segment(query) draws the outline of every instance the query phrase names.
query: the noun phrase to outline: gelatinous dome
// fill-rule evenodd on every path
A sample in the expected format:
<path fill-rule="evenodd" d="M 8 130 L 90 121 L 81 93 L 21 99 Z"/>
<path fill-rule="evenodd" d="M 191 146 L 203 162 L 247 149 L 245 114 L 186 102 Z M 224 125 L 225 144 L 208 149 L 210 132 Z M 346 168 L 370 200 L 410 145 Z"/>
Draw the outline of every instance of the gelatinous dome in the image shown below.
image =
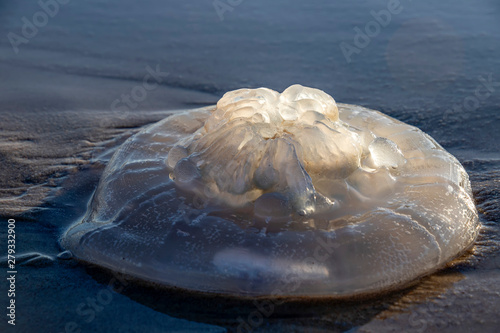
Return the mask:
<path fill-rule="evenodd" d="M 376 111 L 352 105 L 336 104 L 333 98 L 320 90 L 294 85 L 280 93 L 265 88 L 236 90 L 228 93 L 213 107 L 179 112 L 143 130 L 129 139 L 114 155 L 104 173 L 85 217 L 66 232 L 61 241 L 77 258 L 147 280 L 197 291 L 246 296 L 265 295 L 348 296 L 382 291 L 401 286 L 440 267 L 470 247 L 478 234 L 479 224 L 467 174 L 458 161 L 425 133 Z"/>

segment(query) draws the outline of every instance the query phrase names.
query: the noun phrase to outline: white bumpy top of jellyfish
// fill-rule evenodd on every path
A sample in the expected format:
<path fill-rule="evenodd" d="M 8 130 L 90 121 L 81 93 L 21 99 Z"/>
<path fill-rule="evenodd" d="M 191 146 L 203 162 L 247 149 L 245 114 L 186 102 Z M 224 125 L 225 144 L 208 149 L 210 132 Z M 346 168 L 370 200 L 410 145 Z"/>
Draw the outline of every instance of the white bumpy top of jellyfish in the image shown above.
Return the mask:
<path fill-rule="evenodd" d="M 201 128 L 192 135 L 182 139 L 171 149 L 166 162 L 178 187 L 197 195 L 205 204 L 238 207 L 254 204 L 254 214 L 266 217 L 277 217 L 290 215 L 307 216 L 341 210 L 345 212 L 351 207 L 361 208 L 368 202 L 380 199 L 394 190 L 399 168 L 407 162 L 397 144 L 389 139 L 375 135 L 370 129 L 350 125 L 339 119 L 339 112 L 335 100 L 323 91 L 298 85 L 293 85 L 281 93 L 266 88 L 237 90 L 226 93 Z"/>

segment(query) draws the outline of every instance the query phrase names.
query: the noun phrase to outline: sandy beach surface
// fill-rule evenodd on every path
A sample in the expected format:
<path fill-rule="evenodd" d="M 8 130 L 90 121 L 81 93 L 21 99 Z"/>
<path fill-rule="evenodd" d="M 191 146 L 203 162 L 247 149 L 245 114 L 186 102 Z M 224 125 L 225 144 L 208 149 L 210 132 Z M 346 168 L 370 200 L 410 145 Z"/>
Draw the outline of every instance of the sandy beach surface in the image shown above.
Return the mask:
<path fill-rule="evenodd" d="M 0 301 L 3 310 L 0 332 L 222 332 L 244 331 L 266 332 L 497 332 L 500 327 L 500 130 L 500 5 L 493 1 L 399 1 L 366 1 L 351 3 L 284 1 L 222 1 L 224 10 L 214 8 L 214 2 L 134 1 L 40 1 L 0 2 L 0 255 L 2 259 Z M 360 302 L 291 300 L 269 308 L 265 303 L 194 295 L 181 291 L 152 287 L 62 256 L 58 240 L 64 230 L 83 214 L 102 171 L 116 147 L 143 126 L 157 121 L 178 110 L 214 104 L 226 91 L 242 87 L 268 87 L 280 91 L 294 83 L 320 88 L 342 103 L 356 104 L 379 110 L 425 131 L 459 159 L 469 173 L 483 229 L 473 249 L 444 269 L 402 291 Z M 8 324 L 7 236 L 7 220 L 16 220 L 16 326 Z M 145 95 L 133 97 L 147 82 L 151 83 Z"/>

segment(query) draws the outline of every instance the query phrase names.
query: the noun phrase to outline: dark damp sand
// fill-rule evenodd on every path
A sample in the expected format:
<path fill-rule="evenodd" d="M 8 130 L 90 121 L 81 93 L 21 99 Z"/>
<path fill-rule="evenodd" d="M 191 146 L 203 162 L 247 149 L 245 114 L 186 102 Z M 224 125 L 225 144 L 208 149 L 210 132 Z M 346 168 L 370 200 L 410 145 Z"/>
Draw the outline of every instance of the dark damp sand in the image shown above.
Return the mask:
<path fill-rule="evenodd" d="M 322 332 L 351 330 L 358 332 L 496 332 L 500 326 L 498 311 L 500 304 L 500 130 L 500 42 L 499 5 L 489 2 L 441 1 L 401 2 L 402 10 L 347 63 L 339 46 L 341 42 L 353 43 L 355 25 L 362 28 L 372 19 L 370 12 L 387 9 L 387 1 L 348 4 L 289 1 L 244 1 L 220 21 L 210 1 L 195 3 L 155 1 L 137 3 L 129 0 L 71 2 L 59 8 L 59 12 L 15 55 L 6 36 L 10 32 L 21 33 L 23 15 L 30 19 L 41 9 L 35 1 L 0 3 L 0 210 L 2 221 L 15 217 L 17 238 L 16 327 L 7 324 L 5 313 L 0 321 L 0 332 L 78 332 L 214 332 L 235 331 L 251 321 L 259 332 Z M 142 126 L 165 117 L 173 110 L 212 104 L 228 89 L 263 86 L 281 90 L 294 82 L 323 89 L 340 102 L 359 104 L 379 110 L 424 130 L 460 159 L 469 173 L 483 228 L 474 248 L 447 268 L 402 291 L 360 302 L 308 301 L 290 300 L 270 310 L 261 303 L 196 295 L 120 279 L 105 271 L 70 260 L 56 259 L 60 249 L 57 242 L 63 230 L 85 211 L 85 206 L 113 149 Z M 139 104 L 124 113 L 111 111 L 113 101 L 143 83 L 148 66 L 170 73 Z M 1 279 L 0 306 L 7 306 L 7 280 Z M 0 230 L 0 248 L 6 249 L 6 226 Z M 476 106 L 474 99 L 476 88 L 484 96 Z M 110 281 L 116 291 L 108 293 Z"/>

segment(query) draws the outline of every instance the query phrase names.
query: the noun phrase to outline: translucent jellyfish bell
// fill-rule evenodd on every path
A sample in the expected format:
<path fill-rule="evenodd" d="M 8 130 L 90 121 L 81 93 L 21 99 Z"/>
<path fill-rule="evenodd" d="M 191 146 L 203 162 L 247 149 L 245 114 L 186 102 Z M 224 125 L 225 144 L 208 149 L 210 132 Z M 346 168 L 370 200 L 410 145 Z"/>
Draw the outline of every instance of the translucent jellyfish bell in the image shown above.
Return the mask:
<path fill-rule="evenodd" d="M 399 287 L 442 266 L 472 245 L 478 233 L 479 225 L 468 176 L 458 161 L 425 133 L 376 111 L 352 105 L 336 104 L 333 98 L 320 90 L 294 85 L 280 94 L 267 88 L 245 89 L 229 92 L 215 106 L 177 113 L 144 129 L 126 141 L 113 157 L 106 168 L 85 217 L 66 232 L 60 243 L 79 259 L 126 273 L 145 280 L 196 291 L 246 296 L 292 295 L 342 297 L 383 291 Z"/>

